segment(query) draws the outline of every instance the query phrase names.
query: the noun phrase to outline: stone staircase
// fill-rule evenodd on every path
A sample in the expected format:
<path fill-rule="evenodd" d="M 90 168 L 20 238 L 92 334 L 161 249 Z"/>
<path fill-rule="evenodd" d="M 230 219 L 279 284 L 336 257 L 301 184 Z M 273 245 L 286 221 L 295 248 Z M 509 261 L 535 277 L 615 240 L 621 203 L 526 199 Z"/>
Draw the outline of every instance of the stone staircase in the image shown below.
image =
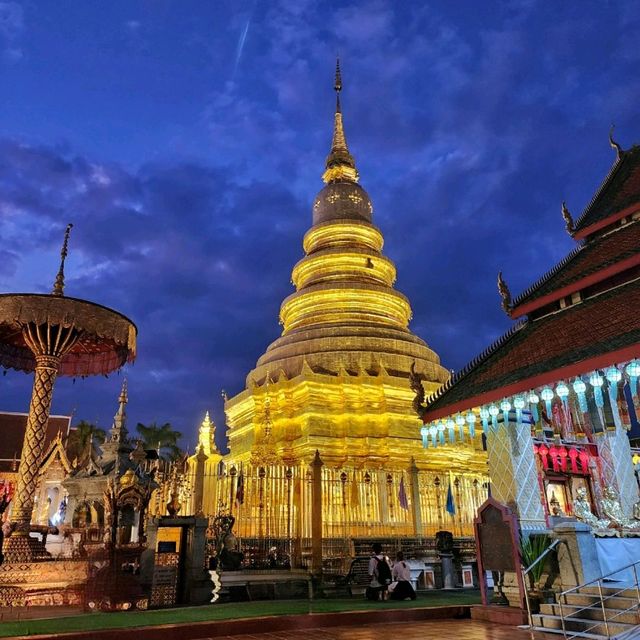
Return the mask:
<path fill-rule="evenodd" d="M 558 603 L 550 604 L 541 604 L 540 613 L 532 615 L 533 627 L 535 631 L 564 635 L 567 638 L 577 638 L 631 640 L 640 640 L 640 610 L 638 605 L 639 599 L 636 587 L 602 587 L 602 600 L 597 586 L 583 586 L 572 592 L 560 595 L 562 606 Z M 564 631 L 561 617 L 564 616 Z"/>

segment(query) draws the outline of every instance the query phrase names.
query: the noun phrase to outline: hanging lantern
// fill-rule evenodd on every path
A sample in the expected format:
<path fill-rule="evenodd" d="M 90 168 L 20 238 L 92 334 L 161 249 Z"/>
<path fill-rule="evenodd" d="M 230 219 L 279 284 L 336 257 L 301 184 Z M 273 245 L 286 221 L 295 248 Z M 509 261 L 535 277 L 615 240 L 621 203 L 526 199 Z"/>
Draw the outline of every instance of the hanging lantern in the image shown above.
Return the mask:
<path fill-rule="evenodd" d="M 422 444 L 424 449 L 428 448 L 428 440 L 429 430 L 427 426 L 423 426 L 420 431 L 422 439 Z"/>
<path fill-rule="evenodd" d="M 632 396 L 637 398 L 637 383 L 640 376 L 640 363 L 637 359 L 629 363 L 628 363 L 625 369 L 626 372 L 629 377 L 629 384 Z"/>
<path fill-rule="evenodd" d="M 575 379 L 573 384 L 573 388 L 578 398 L 580 409 L 582 413 L 588 413 L 588 407 L 585 393 L 587 388 L 585 382 L 579 377 Z"/>
<path fill-rule="evenodd" d="M 438 431 L 435 425 L 433 423 L 429 429 L 429 432 L 431 436 L 432 445 L 435 449 L 437 446 L 437 433 Z"/>
<path fill-rule="evenodd" d="M 497 422 L 497 417 L 500 411 L 498 407 L 494 404 L 492 404 L 489 408 L 489 413 L 492 419 L 492 427 L 494 431 L 496 431 L 498 427 Z"/>
<path fill-rule="evenodd" d="M 617 388 L 618 382 L 620 382 L 622 378 L 622 374 L 620 370 L 615 366 L 611 366 L 605 371 L 605 376 L 607 380 L 610 384 L 610 396 L 613 402 L 617 399 Z"/>
<path fill-rule="evenodd" d="M 455 438 L 455 428 L 456 424 L 454 420 L 450 418 L 446 421 L 446 425 L 448 432 L 448 440 L 450 444 L 454 442 Z"/>
<path fill-rule="evenodd" d="M 539 417 L 538 406 L 540 399 L 538 395 L 534 392 L 531 392 L 527 399 L 530 405 L 535 425 L 539 422 Z"/>
<path fill-rule="evenodd" d="M 443 420 L 438 426 L 438 436 L 439 442 L 441 445 L 445 445 L 445 437 L 444 433 L 445 427 L 445 423 Z"/>
<path fill-rule="evenodd" d="M 522 424 L 522 411 L 525 405 L 525 399 L 520 396 L 516 396 L 513 401 L 514 407 L 516 411 L 516 419 L 518 426 Z"/>
<path fill-rule="evenodd" d="M 475 424 L 477 419 L 475 414 L 473 412 L 469 412 L 467 415 L 466 420 L 469 426 L 469 434 L 472 439 L 475 437 Z"/>
<path fill-rule="evenodd" d="M 541 392 L 541 397 L 543 401 L 545 401 L 546 412 L 549 419 L 551 419 L 551 413 L 552 411 L 551 406 L 551 402 L 554 396 L 553 390 L 549 387 L 545 387 Z"/>
<path fill-rule="evenodd" d="M 568 414 L 568 404 L 569 388 L 564 382 L 560 382 L 556 387 L 556 393 L 561 400 L 566 414 Z"/>
<path fill-rule="evenodd" d="M 604 402 L 602 392 L 602 387 L 604 383 L 604 380 L 597 370 L 591 374 L 589 378 L 589 383 L 593 386 L 596 405 L 600 408 L 604 407 Z"/>
<path fill-rule="evenodd" d="M 459 439 L 461 442 L 464 441 L 464 427 L 466 422 L 465 417 L 464 415 L 460 414 L 456 417 L 456 423 L 458 426 L 459 435 Z"/>
<path fill-rule="evenodd" d="M 490 414 L 487 408 L 483 406 L 480 410 L 480 416 L 482 421 L 483 427 L 484 432 L 487 433 L 488 429 L 488 420 L 490 416 Z"/>
<path fill-rule="evenodd" d="M 503 420 L 505 427 L 508 425 L 509 421 L 509 413 L 511 409 L 511 403 L 507 400 L 506 399 L 501 402 L 500 407 L 503 413 Z"/>

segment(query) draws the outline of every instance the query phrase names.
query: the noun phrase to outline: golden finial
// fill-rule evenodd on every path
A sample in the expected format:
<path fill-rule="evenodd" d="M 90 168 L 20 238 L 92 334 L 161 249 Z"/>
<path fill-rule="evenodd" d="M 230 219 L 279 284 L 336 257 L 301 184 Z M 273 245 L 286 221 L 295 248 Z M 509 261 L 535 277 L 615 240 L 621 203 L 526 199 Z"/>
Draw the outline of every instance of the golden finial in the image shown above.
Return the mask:
<path fill-rule="evenodd" d="M 620 144 L 616 142 L 613 138 L 613 133 L 616 125 L 612 123 L 610 128 L 609 135 L 609 141 L 610 145 L 616 152 L 616 160 L 620 160 L 624 152 Z"/>
<path fill-rule="evenodd" d="M 508 286 L 504 280 L 502 275 L 502 271 L 499 271 L 497 281 L 498 291 L 502 299 L 501 305 L 504 311 L 509 314 L 511 310 L 511 304 L 512 300 L 510 291 Z"/>
<path fill-rule="evenodd" d="M 340 101 L 340 93 L 342 89 L 342 82 L 340 65 L 338 57 L 336 64 L 336 69 L 334 87 L 336 94 L 336 110 L 334 120 L 334 127 L 331 151 L 326 161 L 326 168 L 322 178 L 325 183 L 340 181 L 358 182 L 358 174 L 354 160 L 349 151 L 347 145 L 343 125 Z"/>
<path fill-rule="evenodd" d="M 70 231 L 74 224 L 69 223 L 66 228 L 63 244 L 61 251 L 61 261 L 59 270 L 57 275 L 52 292 L 52 295 L 59 296 L 64 296 L 64 268 L 65 260 L 68 254 L 68 242 Z"/>
<path fill-rule="evenodd" d="M 127 404 L 128 402 L 128 393 L 127 380 L 128 379 L 124 378 L 119 399 L 119 403 L 122 404 Z"/>
<path fill-rule="evenodd" d="M 336 62 L 335 81 L 334 85 L 334 89 L 336 93 L 336 112 L 339 113 L 341 112 L 340 101 L 340 92 L 342 89 L 342 83 L 340 65 L 339 57 L 337 57 Z"/>
<path fill-rule="evenodd" d="M 562 215 L 565 222 L 566 229 L 569 234 L 573 234 L 575 227 L 574 221 L 572 216 L 567 207 L 565 200 L 562 203 Z"/>

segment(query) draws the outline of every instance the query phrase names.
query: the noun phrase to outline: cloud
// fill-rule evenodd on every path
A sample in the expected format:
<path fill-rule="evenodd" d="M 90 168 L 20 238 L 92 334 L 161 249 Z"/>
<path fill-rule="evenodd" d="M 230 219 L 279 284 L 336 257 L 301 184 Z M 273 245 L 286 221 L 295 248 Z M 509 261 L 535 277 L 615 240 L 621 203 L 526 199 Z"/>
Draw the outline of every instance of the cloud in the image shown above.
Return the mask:
<path fill-rule="evenodd" d="M 20 43 L 24 28 L 24 13 L 21 5 L 16 2 L 0 2 L 0 53 L 5 61 L 10 62 L 18 62 L 24 56 Z"/>

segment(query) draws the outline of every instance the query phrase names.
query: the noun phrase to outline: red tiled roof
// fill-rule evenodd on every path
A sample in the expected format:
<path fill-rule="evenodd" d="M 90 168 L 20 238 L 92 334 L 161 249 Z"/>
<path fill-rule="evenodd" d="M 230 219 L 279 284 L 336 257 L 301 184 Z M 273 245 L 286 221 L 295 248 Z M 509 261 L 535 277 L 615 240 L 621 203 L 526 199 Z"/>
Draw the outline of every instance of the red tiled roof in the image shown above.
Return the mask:
<path fill-rule="evenodd" d="M 514 300 L 511 314 L 515 319 L 553 301 L 569 295 L 608 277 L 617 269 L 624 270 L 640 264 L 640 221 L 634 221 L 602 237 L 598 237 L 584 244 L 550 271 L 531 287 Z"/>
<path fill-rule="evenodd" d="M 634 146 L 623 153 L 620 159 L 614 165 L 600 188 L 575 224 L 574 237 L 582 238 L 597 230 L 600 225 L 606 225 L 609 218 L 618 216 L 622 217 L 640 208 L 640 146 Z"/>
<path fill-rule="evenodd" d="M 429 421 L 535 387 L 611 364 L 617 359 L 629 359 L 640 356 L 640 280 L 636 280 L 559 311 L 534 320 L 529 320 L 515 327 L 486 352 L 451 379 L 428 404 L 425 420 Z"/>
<path fill-rule="evenodd" d="M 14 457 L 19 464 L 26 427 L 27 419 L 27 414 L 15 413 L 0 413 L 0 472 L 12 472 Z M 44 451 L 60 431 L 63 436 L 67 436 L 71 418 L 66 416 L 50 416 L 47 428 Z"/>

